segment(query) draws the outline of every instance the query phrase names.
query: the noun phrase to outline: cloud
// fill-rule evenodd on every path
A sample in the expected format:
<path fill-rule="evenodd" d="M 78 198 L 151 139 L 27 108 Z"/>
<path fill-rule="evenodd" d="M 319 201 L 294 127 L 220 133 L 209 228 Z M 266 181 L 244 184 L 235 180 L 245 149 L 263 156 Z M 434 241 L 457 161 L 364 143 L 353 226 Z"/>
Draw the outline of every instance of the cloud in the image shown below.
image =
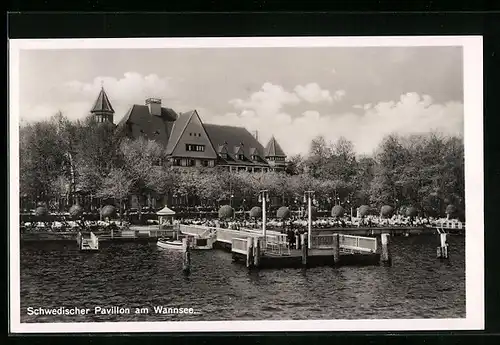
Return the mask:
<path fill-rule="evenodd" d="M 335 68 L 332 68 L 331 71 L 332 74 L 336 74 L 337 72 Z"/>
<path fill-rule="evenodd" d="M 343 99 L 346 94 L 346 91 L 344 90 L 337 90 L 334 94 L 334 99 L 337 101 L 339 101 Z"/>
<path fill-rule="evenodd" d="M 373 105 L 358 105 L 356 109 L 362 109 L 362 113 L 321 113 L 315 110 L 304 111 L 300 116 L 293 117 L 289 114 L 282 111 L 264 113 L 249 109 L 224 115 L 202 116 L 205 122 L 246 127 L 250 131 L 259 131 L 259 136 L 264 146 L 273 134 L 289 156 L 298 153 L 307 154 L 311 140 L 318 135 L 323 135 L 327 140 L 334 141 L 343 136 L 352 141 L 357 152 L 371 154 L 385 136 L 392 133 L 404 134 L 427 133 L 434 130 L 440 131 L 446 134 L 463 135 L 463 120 L 464 112 L 462 103 L 453 101 L 440 104 L 433 103 L 432 97 L 411 92 L 403 94 L 396 100 L 379 102 Z"/>
<path fill-rule="evenodd" d="M 28 122 L 46 119 L 54 114 L 59 110 L 70 119 L 80 119 L 87 116 L 97 97 L 102 86 L 104 87 L 115 111 L 115 122 L 119 121 L 125 114 L 132 104 L 143 104 L 146 98 L 151 97 L 156 97 L 164 99 L 172 98 L 175 94 L 172 85 L 172 80 L 169 78 L 163 78 L 155 74 L 144 75 L 133 72 L 127 72 L 120 78 L 116 78 L 104 76 L 94 78 L 91 82 L 85 82 L 76 80 L 68 82 L 54 92 L 56 99 L 46 103 L 33 105 L 28 103 L 21 105 L 21 119 Z"/>
<path fill-rule="evenodd" d="M 248 100 L 234 99 L 229 102 L 231 104 L 237 109 L 251 109 L 263 114 L 268 113 L 276 113 L 282 109 L 284 105 L 295 105 L 301 102 L 296 94 L 288 92 L 281 86 L 270 83 L 265 83 L 260 90 L 252 94 Z"/>
<path fill-rule="evenodd" d="M 306 86 L 298 85 L 294 88 L 295 93 L 301 98 L 308 102 L 312 103 L 327 102 L 332 103 L 333 99 L 330 93 L 330 91 L 321 89 L 321 87 L 316 83 L 308 83 Z"/>

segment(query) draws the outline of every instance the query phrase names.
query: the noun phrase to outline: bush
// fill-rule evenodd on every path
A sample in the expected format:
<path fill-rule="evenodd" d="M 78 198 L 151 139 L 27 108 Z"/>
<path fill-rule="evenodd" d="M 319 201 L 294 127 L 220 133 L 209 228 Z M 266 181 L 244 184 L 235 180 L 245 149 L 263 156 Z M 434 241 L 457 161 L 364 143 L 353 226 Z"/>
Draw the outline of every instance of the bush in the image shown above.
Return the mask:
<path fill-rule="evenodd" d="M 80 217 L 83 213 L 83 208 L 79 205 L 73 205 L 69 210 L 70 216 L 74 218 L 76 218 Z"/>
<path fill-rule="evenodd" d="M 337 217 L 335 218 L 342 217 L 344 215 L 345 211 L 343 207 L 339 205 L 337 205 L 333 207 L 331 213 L 332 217 Z"/>
<path fill-rule="evenodd" d="M 406 216 L 410 217 L 414 217 L 416 216 L 418 212 L 416 208 L 412 206 L 406 208 Z"/>
<path fill-rule="evenodd" d="M 381 207 L 380 216 L 383 217 L 387 218 L 392 216 L 393 212 L 394 211 L 392 207 L 388 205 L 385 205 Z"/>
<path fill-rule="evenodd" d="M 369 214 L 370 210 L 370 207 L 367 205 L 363 205 L 359 207 L 358 210 L 361 217 L 364 217 Z"/>
<path fill-rule="evenodd" d="M 261 207 L 255 206 L 250 211 L 250 217 L 255 219 L 263 217 L 262 216 L 262 211 Z"/>
<path fill-rule="evenodd" d="M 116 210 L 114 206 L 112 205 L 107 205 L 103 207 L 102 206 L 101 212 L 101 216 L 104 218 L 112 217 L 115 214 Z"/>
<path fill-rule="evenodd" d="M 290 216 L 290 212 L 288 207 L 284 206 L 281 206 L 277 211 L 277 217 L 284 220 L 284 219 L 288 219 Z"/>
<path fill-rule="evenodd" d="M 44 206 L 38 206 L 35 211 L 35 215 L 38 217 L 48 216 L 47 215 L 49 214 L 48 209 Z"/>
<path fill-rule="evenodd" d="M 234 214 L 234 210 L 231 206 L 227 205 L 224 205 L 220 207 L 218 214 L 219 218 L 223 219 L 232 218 Z"/>
<path fill-rule="evenodd" d="M 458 210 L 457 210 L 456 206 L 455 206 L 451 204 L 450 204 L 446 207 L 446 211 L 445 211 L 448 216 L 454 216 L 456 215 Z"/>

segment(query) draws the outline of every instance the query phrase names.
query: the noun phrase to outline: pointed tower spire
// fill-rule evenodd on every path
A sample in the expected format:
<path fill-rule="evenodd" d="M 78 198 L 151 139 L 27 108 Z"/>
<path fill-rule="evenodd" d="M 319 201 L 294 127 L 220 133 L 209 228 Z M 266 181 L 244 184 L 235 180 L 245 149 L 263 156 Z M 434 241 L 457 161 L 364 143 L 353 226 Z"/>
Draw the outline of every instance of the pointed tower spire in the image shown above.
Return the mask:
<path fill-rule="evenodd" d="M 265 151 L 265 157 L 286 157 L 286 155 L 282 149 L 273 135 L 270 140 L 266 146 Z"/>
<path fill-rule="evenodd" d="M 99 94 L 90 112 L 93 114 L 97 122 L 103 123 L 104 122 L 113 123 L 114 110 L 105 91 L 103 87 L 103 83 L 101 80 L 101 89 Z"/>
<path fill-rule="evenodd" d="M 286 164 L 285 161 L 286 155 L 282 149 L 273 135 L 268 143 L 265 148 L 264 154 L 266 159 L 271 167 L 275 168 L 277 170 L 283 170 Z"/>

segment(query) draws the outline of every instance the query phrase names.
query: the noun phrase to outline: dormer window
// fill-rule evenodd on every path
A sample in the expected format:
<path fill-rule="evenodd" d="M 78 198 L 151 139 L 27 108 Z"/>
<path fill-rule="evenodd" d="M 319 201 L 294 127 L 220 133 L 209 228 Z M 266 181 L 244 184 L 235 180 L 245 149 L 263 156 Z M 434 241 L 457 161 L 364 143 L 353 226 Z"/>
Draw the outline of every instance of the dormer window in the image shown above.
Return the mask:
<path fill-rule="evenodd" d="M 227 153 L 220 153 L 220 157 L 224 159 L 227 159 L 228 157 Z"/>
<path fill-rule="evenodd" d="M 236 158 L 239 160 L 244 160 L 244 155 L 243 154 L 239 154 L 235 156 L 237 157 Z"/>

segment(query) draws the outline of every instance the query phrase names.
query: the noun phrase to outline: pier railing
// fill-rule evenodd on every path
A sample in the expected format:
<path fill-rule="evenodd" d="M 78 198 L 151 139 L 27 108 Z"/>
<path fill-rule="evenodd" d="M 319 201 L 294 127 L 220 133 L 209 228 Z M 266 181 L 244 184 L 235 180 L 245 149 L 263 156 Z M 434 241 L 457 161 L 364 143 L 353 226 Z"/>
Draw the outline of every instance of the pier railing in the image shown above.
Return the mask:
<path fill-rule="evenodd" d="M 232 252 L 234 252 L 246 255 L 247 253 L 247 239 L 245 238 L 234 238 L 233 236 L 232 241 Z"/>
<path fill-rule="evenodd" d="M 98 249 L 99 241 L 98 237 L 92 232 L 90 234 L 92 246 L 93 248 Z"/>
<path fill-rule="evenodd" d="M 339 247 L 344 251 L 364 252 L 368 252 L 375 253 L 377 250 L 377 239 L 375 238 L 349 235 L 339 234 Z M 311 237 L 311 247 L 319 249 L 328 249 L 333 248 L 334 244 L 334 238 L 337 234 L 329 234 L 325 235 L 315 235 Z"/>

